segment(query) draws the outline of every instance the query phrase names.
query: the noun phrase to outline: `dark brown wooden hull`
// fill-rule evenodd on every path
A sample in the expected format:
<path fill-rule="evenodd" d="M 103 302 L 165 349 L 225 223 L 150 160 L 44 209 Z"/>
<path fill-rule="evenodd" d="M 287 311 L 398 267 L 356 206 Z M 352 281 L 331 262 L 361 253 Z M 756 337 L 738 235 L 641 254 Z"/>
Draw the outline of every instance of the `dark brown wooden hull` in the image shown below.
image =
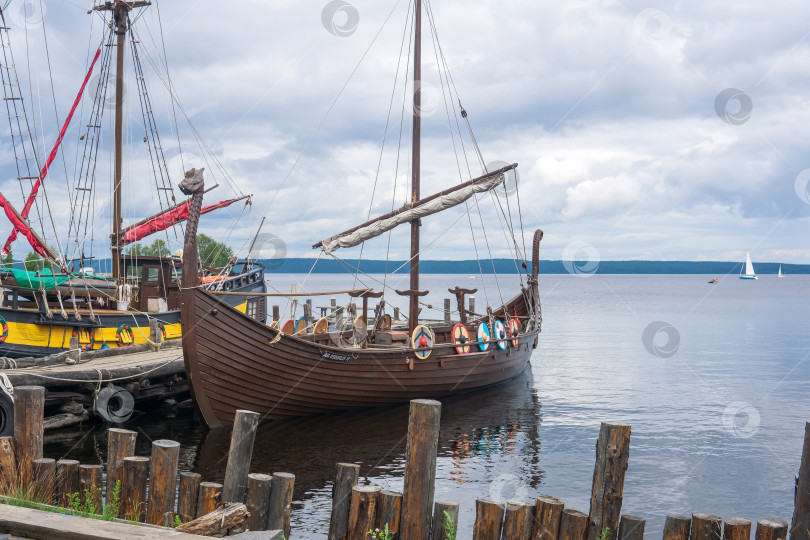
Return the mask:
<path fill-rule="evenodd" d="M 334 347 L 328 342 L 316 342 L 314 336 L 296 337 L 285 335 L 238 312 L 221 300 L 199 289 L 190 289 L 184 292 L 183 316 L 185 365 L 195 402 L 206 423 L 212 428 L 231 424 L 236 409 L 248 409 L 260 413 L 265 420 L 343 410 L 389 405 L 417 398 L 441 397 L 496 385 L 517 375 L 523 371 L 536 344 L 540 324 L 527 324 L 527 331 L 519 335 L 517 348 L 510 345 L 503 351 L 493 343 L 487 351 L 459 355 L 442 335 L 449 336 L 450 328 L 435 327 L 437 345 L 426 360 L 418 360 L 408 348 L 386 348 L 350 349 Z M 532 293 L 519 295 L 505 306 L 506 312 L 527 319 L 534 311 Z"/>

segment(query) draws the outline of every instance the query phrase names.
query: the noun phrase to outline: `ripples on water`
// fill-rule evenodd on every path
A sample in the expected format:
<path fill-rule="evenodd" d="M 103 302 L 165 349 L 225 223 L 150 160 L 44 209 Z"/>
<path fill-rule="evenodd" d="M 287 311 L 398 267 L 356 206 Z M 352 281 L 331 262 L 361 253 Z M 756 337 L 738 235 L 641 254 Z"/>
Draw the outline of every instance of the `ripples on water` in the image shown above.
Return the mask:
<path fill-rule="evenodd" d="M 805 421 L 810 419 L 810 317 L 810 276 L 764 277 L 752 283 L 729 276 L 716 285 L 707 284 L 709 276 L 593 276 L 589 278 L 560 275 L 541 278 L 545 328 L 529 369 L 507 384 L 471 395 L 443 400 L 435 498 L 461 502 L 460 538 L 471 536 L 476 497 L 532 499 L 542 493 L 562 498 L 568 507 L 588 512 L 596 440 L 601 420 L 632 424 L 631 451 L 625 486 L 623 512 L 647 518 L 647 536 L 660 537 L 666 513 L 708 512 L 727 517 L 791 519 L 794 478 L 799 466 Z M 329 521 L 331 485 L 337 461 L 361 463 L 361 480 L 399 491 L 402 487 L 408 405 L 398 407 L 291 420 L 259 427 L 251 470 L 258 472 L 288 471 L 296 474 L 292 538 L 322 538 Z M 137 454 L 149 455 L 149 439 L 168 438 L 182 442 L 181 467 L 200 472 L 205 480 L 222 481 L 230 433 L 204 432 L 190 411 L 158 411 L 135 417 L 126 427 L 140 431 Z M 106 453 L 104 427 L 85 427 L 46 436 L 46 455 L 97 463 Z M 427 301 L 440 307 L 448 285 L 478 286 L 478 311 L 485 305 L 480 280 L 459 276 L 423 276 L 423 287 L 433 290 Z M 677 350 L 660 332 L 654 344 L 675 354 L 662 358 L 649 353 L 641 339 L 644 328 L 657 320 L 667 323 L 677 331 Z M 344 277 L 314 275 L 306 286 L 311 290 L 345 287 Z M 286 290 L 299 276 L 273 276 L 279 290 Z M 500 278 L 503 297 L 516 292 L 510 275 Z M 487 277 L 490 302 L 497 302 L 497 286 Z"/>

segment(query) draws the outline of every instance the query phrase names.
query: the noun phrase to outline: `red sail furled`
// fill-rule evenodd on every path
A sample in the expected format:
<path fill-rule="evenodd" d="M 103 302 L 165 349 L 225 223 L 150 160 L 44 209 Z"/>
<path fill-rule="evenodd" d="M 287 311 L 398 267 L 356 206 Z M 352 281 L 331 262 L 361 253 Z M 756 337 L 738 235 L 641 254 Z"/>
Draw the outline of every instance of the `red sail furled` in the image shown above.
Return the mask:
<path fill-rule="evenodd" d="M 4 196 L 0 193 L 0 206 L 2 206 L 6 216 L 13 225 L 15 231 L 19 231 L 25 236 L 32 247 L 41 257 L 48 259 L 52 259 L 52 254 L 47 247 L 41 243 L 37 235 L 33 232 L 25 221 L 8 202 Z"/>
<path fill-rule="evenodd" d="M 126 245 L 139 240 L 149 235 L 166 229 L 182 221 L 188 219 L 189 211 L 190 201 L 186 201 L 165 212 L 126 229 L 122 233 L 121 246 Z M 239 198 L 222 201 L 216 204 L 207 206 L 201 209 L 201 215 L 222 208 L 226 207 L 235 202 L 241 200 L 246 197 Z"/>
<path fill-rule="evenodd" d="M 75 99 L 72 107 L 64 123 L 57 139 L 41 171 L 38 179 L 34 184 L 20 215 L 26 220 L 37 195 L 40 186 L 57 154 L 59 148 L 76 109 L 80 101 L 86 86 L 90 78 L 95 64 L 101 53 L 101 47 L 99 47 L 95 54 L 85 78 Z M 9 252 L 11 243 L 16 239 L 19 229 L 15 226 L 0 253 L 6 256 Z"/>

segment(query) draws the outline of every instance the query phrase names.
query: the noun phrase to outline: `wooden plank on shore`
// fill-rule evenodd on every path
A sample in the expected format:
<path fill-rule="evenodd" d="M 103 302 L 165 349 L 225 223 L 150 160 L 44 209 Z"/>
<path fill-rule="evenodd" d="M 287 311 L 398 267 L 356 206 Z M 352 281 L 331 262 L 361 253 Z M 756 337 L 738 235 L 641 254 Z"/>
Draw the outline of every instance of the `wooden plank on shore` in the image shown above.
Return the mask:
<path fill-rule="evenodd" d="M 400 535 L 400 540 L 428 540 L 430 534 L 435 482 L 437 450 L 441 408 L 441 403 L 435 400 L 419 399 L 410 401 L 408 426 Z"/>
<path fill-rule="evenodd" d="M 33 539 L 47 539 L 66 538 L 88 540 L 194 540 L 200 537 L 171 529 L 158 528 L 131 524 L 70 516 L 46 511 L 3 505 L 0 514 L 0 530 L 12 535 Z"/>
<path fill-rule="evenodd" d="M 691 522 L 691 517 L 680 515 L 667 515 L 664 528 L 663 540 L 689 540 L 690 536 Z"/>
<path fill-rule="evenodd" d="M 790 529 L 790 540 L 810 540 L 810 420 L 805 424 L 805 434 L 801 462 L 798 476 L 796 478 L 794 497 L 794 512 L 792 518 Z"/>
<path fill-rule="evenodd" d="M 631 426 L 602 422 L 596 448 L 596 461 L 594 470 L 587 536 L 589 540 L 598 540 L 603 537 L 603 531 L 609 530 L 606 540 L 615 540 L 619 524 L 622 503 L 625 474 L 628 467 Z"/>
<path fill-rule="evenodd" d="M 561 518 L 564 507 L 563 501 L 554 497 L 546 496 L 538 496 L 535 505 L 535 514 L 532 538 L 534 540 L 557 540 L 559 535 Z"/>
<path fill-rule="evenodd" d="M 432 540 L 449 540 L 445 526 L 448 519 L 453 530 L 457 530 L 458 526 L 459 503 L 450 501 L 445 501 L 441 500 L 435 502 L 433 521 Z"/>
<path fill-rule="evenodd" d="M 347 531 L 352 492 L 352 487 L 357 484 L 360 469 L 359 465 L 348 463 L 338 463 L 335 479 L 332 491 L 332 507 L 328 537 L 328 540 L 342 540 L 347 536 Z"/>
<path fill-rule="evenodd" d="M 223 533 L 234 527 L 238 526 L 246 520 L 248 512 L 245 504 L 241 503 L 226 503 L 226 504 L 203 516 L 177 527 L 177 531 L 190 533 L 202 536 L 211 536 Z"/>

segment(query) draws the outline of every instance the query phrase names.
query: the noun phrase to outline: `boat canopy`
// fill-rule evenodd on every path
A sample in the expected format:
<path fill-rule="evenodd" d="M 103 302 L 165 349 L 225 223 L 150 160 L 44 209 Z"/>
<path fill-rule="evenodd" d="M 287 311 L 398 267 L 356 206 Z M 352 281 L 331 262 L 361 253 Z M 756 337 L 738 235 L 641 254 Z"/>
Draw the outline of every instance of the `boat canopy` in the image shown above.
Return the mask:
<path fill-rule="evenodd" d="M 504 173 L 517 167 L 515 163 L 418 201 L 414 204 L 407 204 L 399 209 L 315 244 L 313 248 L 322 248 L 324 252 L 328 254 L 340 248 L 354 247 L 365 241 L 376 237 L 400 225 L 431 215 L 458 205 L 466 201 L 474 195 L 492 190 L 504 182 Z"/>

